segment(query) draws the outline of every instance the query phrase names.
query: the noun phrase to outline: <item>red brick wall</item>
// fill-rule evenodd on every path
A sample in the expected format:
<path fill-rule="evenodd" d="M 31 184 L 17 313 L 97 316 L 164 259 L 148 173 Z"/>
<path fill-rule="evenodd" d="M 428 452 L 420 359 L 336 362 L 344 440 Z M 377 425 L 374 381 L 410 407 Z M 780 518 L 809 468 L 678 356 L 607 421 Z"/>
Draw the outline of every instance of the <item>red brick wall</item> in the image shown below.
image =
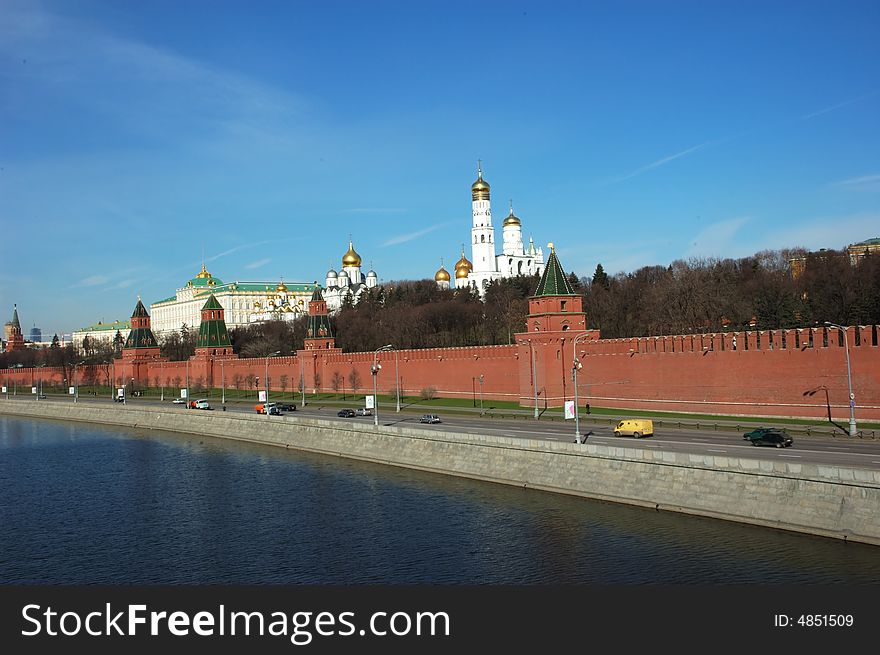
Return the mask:
<path fill-rule="evenodd" d="M 813 329 L 667 336 L 625 339 L 583 339 L 577 345 L 583 367 L 578 374 L 578 392 L 581 405 L 708 413 L 827 417 L 825 388 L 835 419 L 849 420 L 845 351 L 838 343 L 838 330 Z M 380 393 L 393 394 L 397 354 L 402 395 L 418 396 L 423 389 L 433 388 L 439 397 L 480 398 L 479 375 L 484 375 L 483 399 L 518 401 L 524 406 L 533 406 L 532 349 L 534 353 L 540 407 L 560 405 L 573 397 L 571 331 L 517 334 L 518 343 L 532 337 L 534 346 L 521 345 L 412 350 L 378 353 L 382 368 L 377 382 Z M 874 344 L 877 327 L 859 327 L 860 344 L 855 346 L 856 327 L 847 331 L 858 420 L 880 420 L 880 348 Z M 350 372 L 355 369 L 360 376 L 358 394 L 372 392 L 371 366 L 375 353 L 345 353 L 337 350 L 300 352 L 307 393 L 330 391 L 334 371 L 344 377 L 344 390 L 351 394 Z M 190 385 L 220 386 L 222 365 L 226 388 L 232 388 L 238 375 L 240 388 L 264 389 L 266 359 L 194 359 L 188 363 Z M 187 362 L 143 362 L 136 365 L 117 359 L 114 384 L 120 385 L 134 376 L 138 385 L 159 383 L 170 389 L 177 375 L 185 386 Z M 300 360 L 298 356 L 270 358 L 269 373 L 272 391 L 281 391 L 281 375 L 288 375 L 286 392 L 299 390 Z M 28 392 L 40 374 L 38 369 L 11 369 L 0 371 L 0 381 L 15 380 Z M 61 369 L 42 368 L 44 384 L 62 380 Z M 94 367 L 102 384 L 106 379 L 103 367 Z M 82 384 L 86 367 L 78 367 L 78 376 Z M 249 374 L 255 377 L 258 386 L 246 384 Z M 812 397 L 804 393 L 819 388 Z"/>

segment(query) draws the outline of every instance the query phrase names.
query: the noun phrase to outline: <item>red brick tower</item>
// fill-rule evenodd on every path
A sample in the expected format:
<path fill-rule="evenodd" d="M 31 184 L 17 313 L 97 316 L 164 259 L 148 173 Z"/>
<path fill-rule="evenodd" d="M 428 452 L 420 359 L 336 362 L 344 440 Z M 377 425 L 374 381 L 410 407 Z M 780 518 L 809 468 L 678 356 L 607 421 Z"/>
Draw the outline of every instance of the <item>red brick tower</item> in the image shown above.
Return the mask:
<path fill-rule="evenodd" d="M 151 319 L 139 296 L 138 301 L 131 317 L 131 329 L 122 350 L 122 359 L 123 381 L 133 379 L 142 386 L 149 386 L 149 363 L 165 360 L 161 355 L 159 344 L 151 329 Z"/>
<path fill-rule="evenodd" d="M 305 350 L 335 350 L 335 340 L 332 334 L 327 305 L 316 282 L 314 291 L 308 306 L 309 325 L 304 343 Z"/>
<path fill-rule="evenodd" d="M 6 352 L 25 350 L 26 346 L 22 333 L 17 310 L 17 305 L 14 305 L 14 310 L 12 320 L 5 325 L 7 342 L 6 345 Z"/>
<path fill-rule="evenodd" d="M 529 313 L 526 324 L 528 332 L 515 334 L 518 350 L 520 389 L 520 405 L 540 408 L 561 406 L 574 395 L 572 379 L 573 351 L 573 340 L 587 331 L 582 296 L 575 294 L 556 256 L 554 246 L 550 244 L 551 253 L 535 294 L 529 300 Z M 598 331 L 594 334 L 580 339 L 598 338 Z"/>

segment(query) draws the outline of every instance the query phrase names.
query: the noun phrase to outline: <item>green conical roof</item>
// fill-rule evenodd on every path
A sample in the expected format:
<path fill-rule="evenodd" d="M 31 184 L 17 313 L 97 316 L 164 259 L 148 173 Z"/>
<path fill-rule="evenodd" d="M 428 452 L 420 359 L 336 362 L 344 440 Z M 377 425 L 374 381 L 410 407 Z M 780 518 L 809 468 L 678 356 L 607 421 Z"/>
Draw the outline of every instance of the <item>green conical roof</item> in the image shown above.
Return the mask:
<path fill-rule="evenodd" d="M 551 252 L 546 266 L 538 286 L 534 294 L 535 297 L 544 296 L 575 295 L 571 286 L 567 279 L 555 253 L 555 250 L 551 243 Z"/>
<path fill-rule="evenodd" d="M 140 317 L 149 317 L 147 311 L 140 298 L 139 298 L 137 304 L 131 317 L 133 318 Z"/>
<path fill-rule="evenodd" d="M 213 294 L 211 294 L 208 300 L 204 306 L 203 306 L 202 310 L 212 310 L 210 309 L 218 310 L 222 310 L 223 308 L 222 306 Z"/>
<path fill-rule="evenodd" d="M 316 283 L 311 299 L 311 301 L 323 301 L 324 299 L 319 287 L 318 287 Z"/>
<path fill-rule="evenodd" d="M 231 347 L 231 342 L 229 338 L 226 325 L 225 320 L 217 318 L 212 320 L 202 321 L 199 328 L 199 334 L 197 342 L 197 348 Z M 223 310 L 222 306 L 212 293 L 202 310 Z"/>
<path fill-rule="evenodd" d="M 17 312 L 17 305 L 14 305 L 14 310 L 12 319 L 8 325 L 12 325 L 20 331 L 20 325 L 19 318 Z"/>

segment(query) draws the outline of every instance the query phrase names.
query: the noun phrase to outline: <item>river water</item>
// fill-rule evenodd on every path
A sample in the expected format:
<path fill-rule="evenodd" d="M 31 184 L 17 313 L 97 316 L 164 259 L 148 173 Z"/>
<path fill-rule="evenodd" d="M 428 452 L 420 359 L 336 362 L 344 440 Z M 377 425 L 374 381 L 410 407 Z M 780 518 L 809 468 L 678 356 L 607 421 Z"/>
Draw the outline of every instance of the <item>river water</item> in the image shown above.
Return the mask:
<path fill-rule="evenodd" d="M 0 584 L 267 584 L 569 584 L 719 584 L 742 583 L 799 584 L 877 584 L 880 580 L 880 548 L 738 524 L 564 496 L 341 459 L 199 437 L 78 424 L 0 417 Z"/>

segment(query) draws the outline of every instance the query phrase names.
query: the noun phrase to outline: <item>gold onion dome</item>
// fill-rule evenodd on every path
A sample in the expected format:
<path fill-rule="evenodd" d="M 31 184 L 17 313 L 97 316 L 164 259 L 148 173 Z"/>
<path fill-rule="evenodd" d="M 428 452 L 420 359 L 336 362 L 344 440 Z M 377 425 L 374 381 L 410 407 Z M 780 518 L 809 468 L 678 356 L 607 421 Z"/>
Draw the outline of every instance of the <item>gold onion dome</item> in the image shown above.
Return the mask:
<path fill-rule="evenodd" d="M 278 292 L 288 292 L 288 289 L 282 280 L 277 286 L 275 290 Z"/>
<path fill-rule="evenodd" d="M 482 173 L 481 168 L 478 167 L 478 179 L 472 184 L 472 200 L 489 200 L 490 192 L 490 185 L 482 177 Z"/>
<path fill-rule="evenodd" d="M 207 270 L 203 262 L 201 270 L 197 275 L 196 278 L 211 278 L 212 276 Z"/>
<path fill-rule="evenodd" d="M 509 216 L 505 218 L 503 222 L 503 226 L 521 225 L 521 220 L 513 213 L 512 204 L 510 210 Z"/>
<path fill-rule="evenodd" d="M 362 260 L 359 254 L 354 250 L 352 241 L 350 240 L 349 248 L 343 257 L 342 262 L 342 267 L 360 267 L 362 263 Z"/>
<path fill-rule="evenodd" d="M 451 277 L 448 271 L 441 264 L 441 266 L 434 276 L 435 281 L 439 282 L 443 281 L 448 282 L 450 281 Z"/>
<path fill-rule="evenodd" d="M 467 278 L 473 268 L 472 264 L 466 257 L 462 249 L 461 259 L 455 264 L 455 277 L 458 279 Z"/>

